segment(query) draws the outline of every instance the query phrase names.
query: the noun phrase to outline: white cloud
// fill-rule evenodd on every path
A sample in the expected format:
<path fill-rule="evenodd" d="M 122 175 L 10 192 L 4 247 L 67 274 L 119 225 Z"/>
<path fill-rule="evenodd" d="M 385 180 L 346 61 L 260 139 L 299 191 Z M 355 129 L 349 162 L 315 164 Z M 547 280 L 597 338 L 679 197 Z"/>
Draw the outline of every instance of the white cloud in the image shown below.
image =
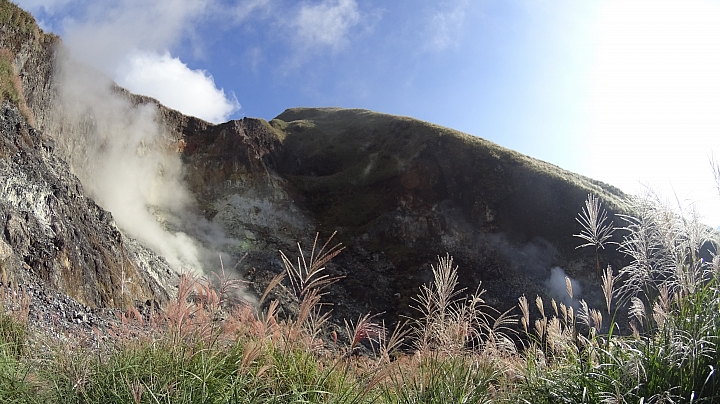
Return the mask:
<path fill-rule="evenodd" d="M 129 55 L 127 61 L 117 70 L 116 81 L 122 86 L 133 92 L 154 97 L 166 106 L 179 110 L 185 114 L 195 116 L 216 123 L 226 121 L 231 114 L 238 110 L 240 106 L 234 96 L 225 94 L 223 90 L 216 87 L 212 76 L 203 70 L 192 70 L 179 59 L 171 57 L 170 53 L 134 52 Z"/>
<path fill-rule="evenodd" d="M 350 29 L 360 22 L 361 16 L 357 4 L 354 0 L 325 0 L 318 4 L 311 5 L 305 4 L 300 8 L 297 18 L 293 23 L 297 35 L 296 39 L 304 46 L 310 48 L 327 46 L 338 50 L 347 42 Z"/>
<path fill-rule="evenodd" d="M 272 0 L 242 0 L 229 9 L 225 7 L 220 8 L 220 12 L 229 14 L 234 17 L 236 22 L 244 22 L 252 15 L 259 14 L 263 16 L 268 13 L 273 9 L 273 5 Z"/>

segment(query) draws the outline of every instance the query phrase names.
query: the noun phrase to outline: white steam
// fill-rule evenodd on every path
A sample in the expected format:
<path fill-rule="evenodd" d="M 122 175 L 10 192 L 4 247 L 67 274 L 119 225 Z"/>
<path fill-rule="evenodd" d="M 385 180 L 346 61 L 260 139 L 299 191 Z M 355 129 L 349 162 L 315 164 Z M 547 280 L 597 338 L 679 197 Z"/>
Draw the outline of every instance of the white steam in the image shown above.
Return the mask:
<path fill-rule="evenodd" d="M 551 297 L 558 301 L 563 303 L 568 306 L 578 307 L 578 301 L 577 297 L 581 295 L 582 291 L 580 283 L 573 279 L 569 278 L 572 286 L 573 298 L 570 297 L 567 288 L 566 279 L 567 275 L 563 269 L 559 267 L 553 267 L 550 272 L 550 276 L 545 283 Z"/>
<path fill-rule="evenodd" d="M 61 33 L 64 41 L 80 61 L 109 73 L 123 62 L 128 55 L 139 49 L 146 51 L 160 51 L 172 48 L 185 38 L 193 36 L 194 23 L 204 16 L 210 6 L 210 2 L 206 0 L 108 0 L 110 1 L 81 3 L 77 9 L 69 13 L 64 20 Z"/>
<path fill-rule="evenodd" d="M 192 70 L 179 59 L 171 57 L 169 53 L 141 52 L 134 52 L 128 55 L 127 59 L 116 71 L 116 80 L 118 84 L 133 92 L 154 97 L 170 108 L 176 109 L 187 115 L 191 115 L 215 123 L 226 121 L 232 113 L 238 110 L 240 106 L 234 95 L 227 96 L 223 90 L 216 87 L 212 76 L 203 70 Z"/>
<path fill-rule="evenodd" d="M 177 270 L 201 270 L 203 254 L 207 253 L 200 245 L 184 232 L 170 229 L 178 229 L 190 219 L 199 221 L 192 213 L 193 201 L 183 182 L 182 168 L 179 156 L 171 147 L 173 140 L 156 120 L 156 105 L 134 105 L 128 98 L 113 88 L 113 83 L 104 76 L 67 58 L 59 58 L 55 77 L 60 102 L 56 106 L 55 136 L 67 160 L 91 196 L 104 208 L 111 211 L 119 227 L 148 247 L 165 257 L 169 264 Z"/>
<path fill-rule="evenodd" d="M 41 117 L 45 127 L 57 140 L 58 148 L 91 196 L 104 208 L 110 211 L 119 227 L 129 235 L 161 255 L 177 270 L 202 270 L 204 263 L 219 266 L 216 249 L 237 242 L 227 238 L 221 230 L 195 212 L 195 201 L 184 184 L 181 162 L 172 138 L 163 125 L 157 122 L 156 105 L 134 105 L 130 98 L 114 87 L 112 79 L 135 93 L 152 96 L 170 107 L 212 122 L 226 121 L 240 106 L 234 96 L 217 87 L 212 76 L 204 71 L 191 69 L 168 51 L 185 42 L 193 43 L 197 22 L 228 8 L 217 0 L 112 0 L 102 2 L 55 0 L 41 4 L 33 0 L 22 0 L 21 4 L 35 11 L 41 10 L 58 22 L 64 43 L 73 55 L 59 55 L 53 80 L 58 90 L 51 117 Z M 261 9 L 262 3 L 248 5 L 243 2 L 233 8 Z"/>

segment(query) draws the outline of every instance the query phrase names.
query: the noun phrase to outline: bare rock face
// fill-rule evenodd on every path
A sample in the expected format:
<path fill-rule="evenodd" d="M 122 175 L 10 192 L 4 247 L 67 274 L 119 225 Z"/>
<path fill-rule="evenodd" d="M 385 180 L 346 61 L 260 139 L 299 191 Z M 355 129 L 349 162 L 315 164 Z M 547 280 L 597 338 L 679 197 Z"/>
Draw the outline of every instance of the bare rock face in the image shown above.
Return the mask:
<path fill-rule="evenodd" d="M 176 276 L 165 261 L 126 235 L 115 225 L 112 215 L 87 197 L 83 186 L 64 161 L 58 156 L 56 139 L 36 129 L 38 122 L 47 121 L 54 112 L 50 105 L 56 100 L 57 90 L 53 83 L 59 38 L 41 31 L 32 16 L 6 0 L 0 2 L 0 57 L 8 59 L 15 71 L 1 78 L 4 84 L 13 83 L 18 96 L 16 102 L 0 99 L 0 274 L 10 282 L 40 284 L 63 293 L 90 307 L 124 307 L 137 301 L 166 301 Z"/>
<path fill-rule="evenodd" d="M 246 118 L 239 121 L 233 121 L 218 125 L 211 125 L 202 130 L 183 131 L 184 148 L 182 154 L 188 185 L 203 209 L 205 217 L 222 225 L 231 236 L 243 240 L 263 240 L 276 239 L 280 242 L 289 245 L 314 234 L 315 228 L 310 223 L 305 211 L 299 208 L 293 199 L 295 188 L 275 169 L 283 158 L 285 149 L 280 139 L 281 133 L 261 119 Z"/>
<path fill-rule="evenodd" d="M 170 283 L 173 274 L 164 262 L 122 235 L 113 222 L 112 215 L 95 204 L 93 200 L 84 195 L 82 186 L 75 176 L 70 173 L 68 166 L 52 153 L 52 142 L 28 124 L 17 108 L 5 101 L 0 108 L 0 227 L 0 267 L 3 276 L 11 281 L 22 282 L 38 278 L 54 289 L 62 291 L 90 307 L 123 306 L 135 300 L 167 300 L 168 296 L 165 286 Z"/>

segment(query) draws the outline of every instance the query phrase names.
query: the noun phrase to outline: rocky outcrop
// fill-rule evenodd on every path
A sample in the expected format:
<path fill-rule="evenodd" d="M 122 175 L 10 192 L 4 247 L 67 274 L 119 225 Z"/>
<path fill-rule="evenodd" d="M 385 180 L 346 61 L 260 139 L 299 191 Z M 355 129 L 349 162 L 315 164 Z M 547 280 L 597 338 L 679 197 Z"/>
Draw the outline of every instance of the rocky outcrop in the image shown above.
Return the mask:
<path fill-rule="evenodd" d="M 0 233 L 0 268 L 2 277 L 10 282 L 39 284 L 64 293 L 90 307 L 124 307 L 137 301 L 167 301 L 175 275 L 164 260 L 124 234 L 115 224 L 112 215 L 88 198 L 81 183 L 57 154 L 57 142 L 52 136 L 37 130 L 38 123 L 47 121 L 54 113 L 52 105 L 56 100 L 57 91 L 53 79 L 59 41 L 58 36 L 42 33 L 32 16 L 6 0 L 0 2 L 0 49 L 11 64 L 13 70 L 8 77 L 1 78 L 18 84 L 16 97 L 6 97 L 0 106 Z"/>
<path fill-rule="evenodd" d="M 113 222 L 112 215 L 98 206 L 93 200 L 84 195 L 83 187 L 64 162 L 52 153 L 53 141 L 29 125 L 16 107 L 5 101 L 0 108 L 0 230 L 0 269 L 4 278 L 21 283 L 39 278 L 49 287 L 62 291 L 79 301 L 93 307 L 124 306 L 136 300 L 152 300 L 165 301 L 168 297 L 166 286 L 170 284 L 174 274 L 162 260 L 122 234 Z"/>
<path fill-rule="evenodd" d="M 11 60 L 18 80 L 21 84 L 18 105 L 27 119 L 34 125 L 36 118 L 42 118 L 49 109 L 51 94 L 50 90 L 53 67 L 52 63 L 55 45 L 60 42 L 58 37 L 52 34 L 45 33 L 40 29 L 31 15 L 8 1 L 2 0 L 0 4 L 0 47 Z M 28 109 L 30 105 L 38 106 L 31 111 Z"/>

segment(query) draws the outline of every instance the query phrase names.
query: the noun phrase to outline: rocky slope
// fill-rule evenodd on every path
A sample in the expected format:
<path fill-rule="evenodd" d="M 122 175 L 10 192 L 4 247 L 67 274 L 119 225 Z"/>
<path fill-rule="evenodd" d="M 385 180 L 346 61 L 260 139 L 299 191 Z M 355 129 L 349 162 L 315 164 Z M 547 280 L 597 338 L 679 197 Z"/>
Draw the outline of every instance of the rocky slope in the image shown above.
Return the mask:
<path fill-rule="evenodd" d="M 52 141 L 27 124 L 16 107 L 4 102 L 0 107 L 0 176 L 2 183 L 0 190 L 0 228 L 4 229 L 0 244 L 0 269 L 4 278 L 23 283 L 37 277 L 51 287 L 65 292 L 77 300 L 93 307 L 122 306 L 132 303 L 133 299 L 145 300 L 150 299 L 167 300 L 168 294 L 163 286 L 168 284 L 172 276 L 171 270 L 156 257 L 122 234 L 113 222 L 111 214 L 101 208 L 83 194 L 82 185 L 70 172 L 66 164 L 52 153 Z"/>
<path fill-rule="evenodd" d="M 367 311 L 386 312 L 390 319 L 407 312 L 418 287 L 431 279 L 430 263 L 446 251 L 456 258 L 463 286 L 473 289 L 481 281 L 489 303 L 504 309 L 515 305 L 519 295 L 552 295 L 551 268 L 561 267 L 584 286 L 584 298 L 601 306 L 593 251 L 577 250 L 579 226 L 575 218 L 589 192 L 598 195 L 611 212 L 624 211 L 625 195 L 615 188 L 503 148 L 485 140 L 414 119 L 366 111 L 331 108 L 291 108 L 269 122 L 251 118 L 214 125 L 167 108 L 149 98 L 130 94 L 88 68 L 71 64 L 58 38 L 41 32 L 29 17 L 2 0 L 0 47 L 9 52 L 19 90 L 15 106 L 5 102 L 4 184 L 10 184 L 10 173 L 22 173 L 2 195 L 5 268 L 19 279 L 34 273 L 54 287 L 92 305 L 117 305 L 123 302 L 120 279 L 132 278 L 131 298 L 164 300 L 173 274 L 165 262 L 142 248 L 141 243 L 164 255 L 164 245 L 125 224 L 115 227 L 110 214 L 85 197 L 75 173 L 104 208 L 110 209 L 120 225 L 122 216 L 102 194 L 95 175 L 110 159 L 96 157 L 108 149 L 112 137 L 127 136 L 122 159 L 154 156 L 149 167 L 162 167 L 150 177 L 166 182 L 178 200 L 148 199 L 143 202 L 166 233 L 191 239 L 200 250 L 237 260 L 246 255 L 238 267 L 258 295 L 282 267 L 277 250 L 295 253 L 297 240 L 309 247 L 317 231 L 323 239 L 333 233 L 348 248 L 327 268 L 331 275 L 343 276 L 330 293 L 336 316 L 350 318 Z M 619 263 L 622 258 L 603 252 L 603 262 Z M 73 80 L 71 72 L 83 70 L 82 81 Z M 129 142 L 137 131 L 148 135 Z M 57 157 L 68 161 L 70 170 Z"/>
<path fill-rule="evenodd" d="M 593 251 L 577 250 L 579 226 L 575 219 L 588 193 L 599 195 L 610 212 L 624 211 L 625 195 L 615 188 L 503 148 L 482 139 L 413 119 L 359 110 L 332 108 L 301 108 L 287 110 L 271 121 L 246 119 L 200 129 L 180 130 L 186 143 L 183 154 L 187 178 L 206 215 L 244 243 L 245 251 L 258 253 L 283 246 L 293 239 L 306 240 L 317 231 L 326 236 L 337 230 L 337 237 L 347 248 L 331 269 L 333 275 L 344 276 L 332 298 L 341 303 L 336 309 L 348 316 L 358 309 L 406 314 L 419 285 L 430 280 L 430 265 L 439 254 L 450 253 L 459 266 L 462 285 L 472 289 L 481 281 L 489 302 L 500 308 L 510 308 L 522 293 L 548 295 L 552 267 L 561 267 L 585 287 L 584 297 L 592 301 L 600 299 Z M 618 264 L 621 257 L 604 252 L 603 261 Z M 252 280 L 263 272 L 259 271 L 247 275 Z"/>
<path fill-rule="evenodd" d="M 41 98 L 47 96 L 45 89 L 50 88 L 52 47 L 58 38 L 43 33 L 38 29 L 31 16 L 4 1 L 0 6 L 0 47 L 4 50 L 3 57 L 12 64 L 13 71 L 0 78 L 4 82 L 16 87 L 16 100 L 6 94 L 0 108 L 0 235 L 0 268 L 3 278 L 16 283 L 40 282 L 44 286 L 63 292 L 89 307 L 122 307 L 137 301 L 155 300 L 161 302 L 168 300 L 170 284 L 176 276 L 162 259 L 123 234 L 116 226 L 111 215 L 86 196 L 82 185 L 54 150 L 55 140 L 32 125 L 43 113 L 36 108 L 31 112 L 27 106 L 42 103 Z"/>

